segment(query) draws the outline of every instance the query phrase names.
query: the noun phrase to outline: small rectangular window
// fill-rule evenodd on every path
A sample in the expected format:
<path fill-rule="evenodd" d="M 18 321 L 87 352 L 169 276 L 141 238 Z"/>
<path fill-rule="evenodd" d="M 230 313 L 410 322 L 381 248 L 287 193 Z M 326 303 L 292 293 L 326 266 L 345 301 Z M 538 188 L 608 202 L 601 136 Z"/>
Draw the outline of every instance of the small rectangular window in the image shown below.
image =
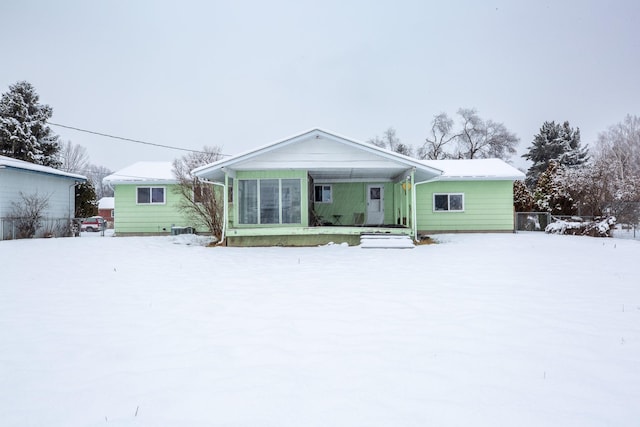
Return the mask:
<path fill-rule="evenodd" d="M 332 185 L 314 185 L 314 202 L 319 203 L 332 203 Z"/>
<path fill-rule="evenodd" d="M 464 193 L 453 193 L 451 194 L 434 194 L 433 201 L 433 211 L 439 211 L 460 212 L 464 211 Z"/>
<path fill-rule="evenodd" d="M 165 204 L 165 187 L 138 187 L 136 194 L 138 204 Z"/>
<path fill-rule="evenodd" d="M 208 184 L 204 184 L 196 181 L 193 185 L 193 199 L 194 203 L 206 203 L 211 201 L 213 197 L 212 188 Z"/>

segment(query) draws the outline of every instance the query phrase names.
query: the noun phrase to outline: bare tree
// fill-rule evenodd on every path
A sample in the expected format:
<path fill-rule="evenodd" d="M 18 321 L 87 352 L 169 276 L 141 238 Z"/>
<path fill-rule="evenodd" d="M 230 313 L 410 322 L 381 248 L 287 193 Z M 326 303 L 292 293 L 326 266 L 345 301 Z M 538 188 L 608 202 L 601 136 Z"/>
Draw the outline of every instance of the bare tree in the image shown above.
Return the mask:
<path fill-rule="evenodd" d="M 70 141 L 62 144 L 58 156 L 60 163 L 60 170 L 72 173 L 84 173 L 89 164 L 89 158 L 86 148 L 80 145 L 74 144 Z"/>
<path fill-rule="evenodd" d="M 202 181 L 190 173 L 193 169 L 213 162 L 221 158 L 221 151 L 219 147 L 206 147 L 200 152 L 193 152 L 173 161 L 173 172 L 179 184 L 174 187 L 174 192 L 181 196 L 178 208 L 196 224 L 206 227 L 216 239 L 221 239 L 223 223 L 223 206 L 222 191 L 211 184 Z"/>
<path fill-rule="evenodd" d="M 410 156 L 412 155 L 412 150 L 411 146 L 402 143 L 396 135 L 396 131 L 393 127 L 389 127 L 383 134 L 381 138 L 377 136 L 368 140 L 367 142 L 376 146 L 390 150 L 403 155 Z"/>
<path fill-rule="evenodd" d="M 17 202 L 12 202 L 12 209 L 10 218 L 14 220 L 18 231 L 18 238 L 29 238 L 34 237 L 37 231 L 41 226 L 44 219 L 44 214 L 49 205 L 50 195 L 40 195 L 36 192 L 32 194 L 25 194 L 20 192 L 21 201 Z"/>
<path fill-rule="evenodd" d="M 484 121 L 478 115 L 476 109 L 462 108 L 457 111 L 462 121 L 462 130 L 457 139 L 459 148 L 456 157 L 469 159 L 480 158 L 490 158 L 494 157 L 508 160 L 510 156 L 516 153 L 516 147 L 519 141 L 516 135 L 508 131 L 504 124 L 494 122 L 491 120 Z"/>
<path fill-rule="evenodd" d="M 454 122 L 446 113 L 442 112 L 432 118 L 431 135 L 427 137 L 424 144 L 418 149 L 418 158 L 423 159 L 436 160 L 448 158 L 449 156 L 445 148 L 448 144 L 456 139 L 459 135 L 453 131 Z"/>
<path fill-rule="evenodd" d="M 112 197 L 114 194 L 113 188 L 103 183 L 103 179 L 114 172 L 103 166 L 95 165 L 89 165 L 86 169 L 85 174 L 91 182 L 95 191 L 98 200 L 104 197 Z"/>
<path fill-rule="evenodd" d="M 612 169 L 618 179 L 624 180 L 632 176 L 640 177 L 640 117 L 627 115 L 623 121 L 615 125 L 609 127 L 606 131 L 599 134 L 596 146 L 598 158 L 606 158 Z"/>

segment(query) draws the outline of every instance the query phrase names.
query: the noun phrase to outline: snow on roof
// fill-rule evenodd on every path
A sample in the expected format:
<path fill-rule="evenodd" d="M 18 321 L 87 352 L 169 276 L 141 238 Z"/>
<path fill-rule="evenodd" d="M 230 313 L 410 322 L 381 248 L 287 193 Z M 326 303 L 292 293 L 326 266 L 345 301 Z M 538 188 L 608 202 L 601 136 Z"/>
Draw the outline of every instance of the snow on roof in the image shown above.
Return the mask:
<path fill-rule="evenodd" d="M 157 162 L 144 161 L 135 163 L 116 172 L 104 178 L 103 182 L 114 184 L 127 184 L 148 182 L 149 183 L 175 183 L 176 179 L 172 171 L 173 167 L 171 162 Z"/>
<path fill-rule="evenodd" d="M 458 159 L 454 160 L 422 160 L 421 162 L 426 165 L 444 171 L 436 180 L 472 180 L 476 179 L 481 180 L 491 179 L 508 180 L 522 180 L 525 176 L 522 172 L 500 159 Z"/>
<path fill-rule="evenodd" d="M 114 209 L 114 197 L 102 197 L 98 202 L 98 209 Z"/>
<path fill-rule="evenodd" d="M 362 149 L 371 150 L 386 157 L 401 161 L 414 166 L 418 165 L 428 168 L 431 174 L 435 173 L 440 174 L 434 178 L 425 178 L 436 180 L 521 180 L 525 177 L 523 173 L 501 159 L 487 159 L 435 160 L 417 160 L 371 144 L 358 141 L 345 137 L 333 132 L 315 128 L 294 136 L 279 140 L 273 143 L 244 152 L 194 169 L 193 174 L 204 176 L 215 171 L 220 175 L 222 168 L 248 158 L 260 155 L 270 150 L 290 143 L 294 143 L 314 133 L 328 136 Z"/>
<path fill-rule="evenodd" d="M 55 175 L 67 178 L 72 178 L 78 180 L 86 181 L 87 179 L 85 176 L 77 174 L 66 172 L 50 167 L 39 165 L 24 161 L 0 155 L 0 168 L 9 168 L 33 171 L 46 174 Z"/>

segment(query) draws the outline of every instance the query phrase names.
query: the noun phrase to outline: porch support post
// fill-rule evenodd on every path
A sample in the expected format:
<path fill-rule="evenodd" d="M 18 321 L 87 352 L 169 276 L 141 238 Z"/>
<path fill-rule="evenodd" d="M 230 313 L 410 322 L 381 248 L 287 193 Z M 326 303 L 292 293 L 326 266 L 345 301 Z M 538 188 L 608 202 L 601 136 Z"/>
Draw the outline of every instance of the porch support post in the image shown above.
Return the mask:
<path fill-rule="evenodd" d="M 417 219 L 416 196 L 416 188 L 414 176 L 415 174 L 415 167 L 412 171 L 410 176 L 411 180 L 411 222 L 412 232 L 414 236 L 414 240 L 418 240 L 417 230 L 418 232 L 417 225 Z"/>
<path fill-rule="evenodd" d="M 404 213 L 403 217 L 406 218 L 406 222 L 405 226 L 410 227 L 412 222 L 410 214 L 410 206 L 411 192 L 411 188 L 407 188 L 411 184 L 410 176 L 406 176 L 403 185 L 405 186 L 404 197 L 405 200 Z"/>
<path fill-rule="evenodd" d="M 229 189 L 229 175 L 225 170 L 225 177 L 223 189 L 223 225 L 221 239 L 221 244 L 225 240 L 226 236 L 226 231 L 228 227 L 228 211 Z"/>

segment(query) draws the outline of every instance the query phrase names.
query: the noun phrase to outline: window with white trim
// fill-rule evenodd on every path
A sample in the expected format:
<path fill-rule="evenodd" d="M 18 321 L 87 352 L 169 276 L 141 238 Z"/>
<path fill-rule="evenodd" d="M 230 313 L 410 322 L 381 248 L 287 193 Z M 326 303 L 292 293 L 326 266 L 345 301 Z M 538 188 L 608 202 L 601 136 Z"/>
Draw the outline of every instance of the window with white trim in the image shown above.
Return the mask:
<path fill-rule="evenodd" d="M 314 186 L 314 202 L 319 203 L 332 203 L 332 186 L 325 184 L 318 184 Z"/>
<path fill-rule="evenodd" d="M 464 211 L 464 193 L 443 193 L 439 194 L 434 194 L 433 201 L 433 210 L 440 212 L 460 212 Z"/>
<path fill-rule="evenodd" d="M 239 179 L 238 184 L 238 218 L 240 224 L 301 224 L 301 179 L 259 179 L 245 180 Z"/>
<path fill-rule="evenodd" d="M 165 187 L 137 187 L 136 194 L 136 204 L 165 204 Z"/>

